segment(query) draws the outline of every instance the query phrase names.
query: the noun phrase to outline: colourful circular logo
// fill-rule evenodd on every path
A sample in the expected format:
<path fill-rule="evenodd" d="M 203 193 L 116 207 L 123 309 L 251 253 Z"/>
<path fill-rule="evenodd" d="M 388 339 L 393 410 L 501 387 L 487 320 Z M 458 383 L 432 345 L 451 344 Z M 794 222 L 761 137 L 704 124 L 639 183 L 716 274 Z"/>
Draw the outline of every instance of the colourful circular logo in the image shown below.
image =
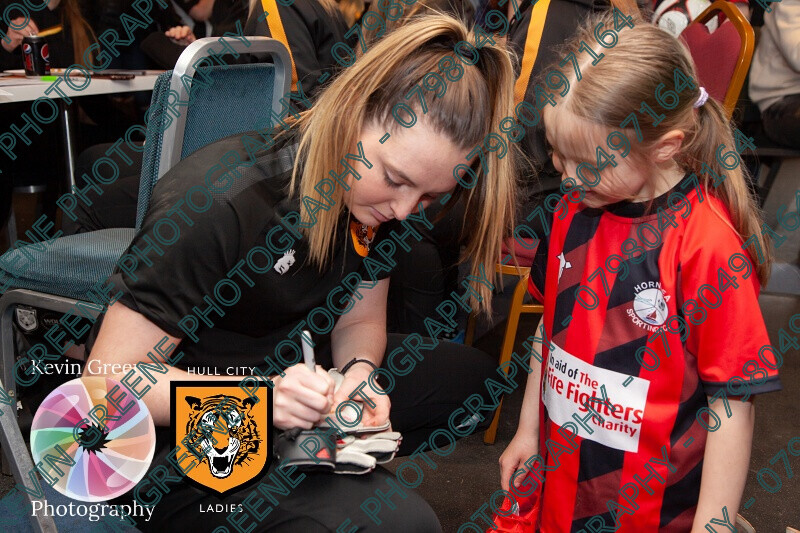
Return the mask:
<path fill-rule="evenodd" d="M 73 499 L 90 502 L 108 501 L 130 491 L 145 475 L 153 458 L 155 449 L 155 429 L 151 414 L 144 403 L 129 393 L 119 401 L 120 395 L 128 389 L 115 380 L 104 377 L 82 377 L 64 383 L 47 396 L 37 411 L 33 420 L 30 439 L 34 463 L 44 462 L 40 467 L 45 479 L 55 479 L 54 489 Z M 107 401 L 106 394 L 116 386 L 113 403 Z"/>

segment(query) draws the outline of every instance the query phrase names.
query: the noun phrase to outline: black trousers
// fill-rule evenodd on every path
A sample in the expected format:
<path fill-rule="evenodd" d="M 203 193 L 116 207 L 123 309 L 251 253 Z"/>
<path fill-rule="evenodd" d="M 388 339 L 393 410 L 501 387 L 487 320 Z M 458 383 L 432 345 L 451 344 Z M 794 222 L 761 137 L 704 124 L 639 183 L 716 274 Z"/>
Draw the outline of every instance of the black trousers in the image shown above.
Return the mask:
<path fill-rule="evenodd" d="M 376 497 L 376 489 L 386 494 L 393 488 L 387 481 L 398 482 L 385 469 L 380 468 L 367 475 L 308 474 L 287 496 L 276 496 L 279 502 L 253 532 L 333 532 L 347 519 L 361 531 L 402 532 L 424 533 L 442 531 L 438 519 L 428 504 L 412 490 L 400 485 L 402 492 L 387 497 L 396 508 L 383 501 L 378 517 L 382 523 L 377 526 L 360 507 L 366 498 Z M 496 361 L 480 350 L 442 340 L 435 349 L 425 353 L 424 359 L 406 376 L 395 376 L 396 384 L 389 396 L 392 402 L 391 417 L 393 428 L 404 435 L 400 455 L 412 454 L 436 428 L 446 428 L 449 415 L 469 396 L 476 393 L 486 397 L 484 403 L 490 403 L 483 381 L 495 373 Z M 229 512 L 199 512 L 210 504 L 241 504 L 255 488 L 250 487 L 220 499 L 181 481 L 165 485 L 170 489 L 155 506 L 150 522 L 137 518 L 137 528 L 145 532 L 161 532 L 170 530 L 180 523 L 183 530 L 213 533 L 218 526 L 224 526 L 232 533 L 237 529 L 225 520 Z M 158 465 L 165 465 L 173 476 L 182 475 L 165 460 L 170 441 L 168 428 L 157 428 L 157 447 L 151 470 Z M 387 354 L 399 346 L 405 336 L 389 334 Z M 474 433 L 482 431 L 490 423 L 489 416 L 475 427 Z M 133 495 L 129 494 L 111 503 L 129 504 Z M 243 525 L 245 529 L 256 520 L 250 515 Z M 196 468 L 208 468 L 203 462 Z M 425 472 L 421 459 L 416 459 Z M 258 507 L 263 513 L 266 504 Z M 291 478 L 298 479 L 298 471 Z"/>
<path fill-rule="evenodd" d="M 426 217 L 434 221 L 434 227 L 430 229 L 419 223 L 412 223 L 413 227 L 423 238 L 419 241 L 409 238 L 410 252 L 398 253 L 395 258 L 397 265 L 392 274 L 388 300 L 387 323 L 390 332 L 407 334 L 414 333 L 428 335 L 424 322 L 425 317 L 437 317 L 436 307 L 449 297 L 450 292 L 455 291 L 462 294 L 463 289 L 458 286 L 458 264 L 460 252 L 460 234 L 465 214 L 463 202 L 459 202 L 452 206 L 446 213 L 438 202 L 426 209 Z"/>
<path fill-rule="evenodd" d="M 779 101 L 770 106 L 762 115 L 762 123 L 765 134 L 773 141 L 783 146 L 791 148 L 800 149 L 800 94 L 795 94 L 784 97 Z"/>

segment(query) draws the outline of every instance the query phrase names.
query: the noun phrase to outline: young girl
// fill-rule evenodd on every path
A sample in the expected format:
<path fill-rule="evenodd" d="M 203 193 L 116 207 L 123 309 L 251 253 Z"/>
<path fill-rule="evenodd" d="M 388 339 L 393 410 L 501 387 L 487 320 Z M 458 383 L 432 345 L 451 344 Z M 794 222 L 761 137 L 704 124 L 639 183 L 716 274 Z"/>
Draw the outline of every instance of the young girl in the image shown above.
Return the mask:
<path fill-rule="evenodd" d="M 530 292 L 544 304 L 543 329 L 535 333 L 545 341 L 534 353 L 518 432 L 500 459 L 502 487 L 523 495 L 537 489 L 541 511 L 537 526 L 547 532 L 592 531 L 701 531 L 710 520 L 734 522 L 748 471 L 754 415 L 751 395 L 780 389 L 774 356 L 759 349 L 770 342 L 756 297 L 769 272 L 769 248 L 760 231 L 761 220 L 751 198 L 735 150 L 744 140 L 735 137 L 720 105 L 700 87 L 688 50 L 670 35 L 641 21 L 618 30 L 618 43 L 612 48 L 600 48 L 594 36 L 617 25 L 610 16 L 592 20 L 566 50 L 578 60 L 561 62 L 570 88 L 543 111 L 554 163 L 565 180 L 579 176 L 588 184 L 563 198 L 547 228 L 536 230 L 542 239 L 531 271 Z M 587 45 L 603 57 L 592 66 L 591 57 L 580 49 Z"/>
<path fill-rule="evenodd" d="M 281 368 L 283 377 L 275 377 L 273 419 L 276 428 L 312 427 L 365 381 L 388 353 L 388 366 L 399 371 L 389 395 L 369 393 L 374 404 L 364 406 L 364 422 L 369 425 L 385 424 L 390 412 L 394 429 L 402 433 L 405 454 L 417 449 L 435 428 L 446 427 L 451 410 L 477 391 L 496 366 L 490 357 L 474 349 L 444 342 L 417 358 L 405 352 L 402 337 L 386 335 L 386 299 L 392 260 L 414 236 L 402 222 L 413 214 L 418 220 L 433 203 L 452 193 L 451 203 L 462 196 L 470 215 L 466 230 L 467 253 L 476 261 L 472 273 L 482 277 L 479 267 L 495 263 L 514 214 L 513 155 L 492 156 L 473 189 L 456 188 L 455 172 L 460 175 L 473 162 L 469 152 L 513 112 L 513 68 L 505 49 L 486 45 L 473 66 L 451 57 L 458 41 L 474 42 L 474 36 L 460 21 L 435 15 L 397 29 L 336 77 L 310 110 L 276 140 L 265 131 L 225 138 L 201 149 L 181 161 L 158 182 L 141 229 L 130 247 L 134 254 L 159 234 L 159 225 L 192 190 L 211 190 L 214 201 L 180 224 L 180 237 L 135 273 L 120 270 L 110 278 L 122 296 L 109 308 L 90 351 L 91 368 L 146 361 L 154 346 L 176 344 L 183 357 L 153 384 L 144 399 L 158 426 L 170 424 L 170 382 L 209 378 L 203 374 L 230 375 L 230 367 Z M 363 479 L 330 475 L 309 476 L 260 524 L 258 531 L 334 531 L 347 519 L 360 530 L 376 526 L 358 507 L 377 490 L 387 491 L 387 471 L 379 469 Z M 216 497 L 182 484 L 173 485 L 155 509 L 152 521 L 138 526 L 161 532 L 178 521 L 189 530 L 208 531 L 226 523 L 224 514 L 197 514 L 198 505 L 221 502 Z M 395 531 L 435 532 L 440 528 L 430 507 L 409 490 L 379 529 Z M 296 361 L 300 329 L 314 331 L 318 362 L 344 370 L 345 380 L 334 397 L 331 378 L 321 369 L 314 373 Z M 425 79 L 443 79 L 438 98 L 430 90 L 423 93 L 428 107 L 404 97 Z M 474 305 L 489 310 L 491 284 L 472 283 Z M 155 465 L 166 465 L 169 437 L 166 428 L 159 427 Z M 412 113 L 418 118 L 413 126 L 401 127 L 391 111 L 400 102 L 407 104 L 405 122 Z M 240 505 L 250 492 L 245 489 L 224 498 L 224 503 Z M 263 140 L 263 149 L 252 148 Z"/>

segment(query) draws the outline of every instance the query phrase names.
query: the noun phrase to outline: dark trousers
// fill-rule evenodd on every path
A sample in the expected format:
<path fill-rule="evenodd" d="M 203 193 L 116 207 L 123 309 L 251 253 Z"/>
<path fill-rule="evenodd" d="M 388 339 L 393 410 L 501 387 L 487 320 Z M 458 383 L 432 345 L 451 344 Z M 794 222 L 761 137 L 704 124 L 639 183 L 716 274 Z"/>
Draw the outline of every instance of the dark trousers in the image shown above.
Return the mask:
<path fill-rule="evenodd" d="M 791 148 L 800 149 L 800 94 L 795 94 L 784 97 L 779 101 L 770 106 L 762 115 L 762 123 L 765 134 L 773 141 L 783 146 Z"/>
<path fill-rule="evenodd" d="M 425 317 L 437 318 L 436 307 L 449 297 L 450 292 L 464 293 L 458 286 L 458 266 L 460 251 L 460 237 L 464 216 L 464 208 L 461 202 L 455 203 L 448 212 L 442 212 L 440 203 L 436 202 L 426 209 L 426 217 L 434 222 L 434 227 L 430 229 L 419 223 L 412 224 L 422 237 L 420 241 L 409 239 L 411 252 L 399 252 L 395 257 L 397 265 L 392 274 L 387 307 L 387 322 L 389 332 L 408 334 L 413 333 L 428 335 L 424 322 Z"/>
<path fill-rule="evenodd" d="M 367 475 L 307 474 L 305 479 L 286 496 L 276 496 L 279 502 L 253 532 L 333 532 L 347 519 L 361 531 L 377 531 L 426 533 L 442 531 L 435 514 L 428 504 L 412 490 L 400 484 L 401 492 L 386 496 L 396 508 L 384 501 L 378 518 L 383 523 L 376 525 L 360 507 L 366 498 L 376 497 L 376 489 L 387 495 L 393 487 L 387 481 L 398 483 L 385 469 L 380 468 Z M 485 403 L 490 403 L 484 384 L 485 379 L 495 374 L 496 361 L 479 350 L 442 340 L 435 349 L 424 353 L 425 357 L 408 375 L 395 377 L 396 383 L 389 396 L 392 402 L 391 417 L 393 428 L 404 435 L 400 455 L 412 454 L 437 428 L 447 428 L 449 415 L 462 405 L 467 396 L 477 393 L 485 397 Z M 226 526 L 229 532 L 237 530 L 225 520 L 229 513 L 199 512 L 210 504 L 241 504 L 255 488 L 250 487 L 220 499 L 183 482 L 166 485 L 170 490 L 155 507 L 150 522 L 137 517 L 137 528 L 143 531 L 167 532 L 179 524 L 186 531 L 214 532 L 218 526 Z M 157 448 L 151 469 L 157 465 L 165 465 L 172 475 L 181 476 L 165 459 L 170 441 L 167 428 L 157 428 Z M 386 354 L 401 345 L 404 336 L 389 334 Z M 486 419 L 475 427 L 474 433 L 480 432 L 489 424 L 491 413 L 483 413 Z M 246 529 L 256 520 L 251 514 L 242 526 Z M 130 503 L 130 494 L 112 503 Z M 423 460 L 416 458 L 423 472 L 429 471 Z M 456 425 L 462 421 L 463 415 L 454 419 Z M 264 512 L 266 505 L 257 506 L 260 512 Z M 196 468 L 209 468 L 203 462 Z M 290 477 L 297 479 L 298 471 Z M 437 442 L 447 442 L 440 437 Z"/>

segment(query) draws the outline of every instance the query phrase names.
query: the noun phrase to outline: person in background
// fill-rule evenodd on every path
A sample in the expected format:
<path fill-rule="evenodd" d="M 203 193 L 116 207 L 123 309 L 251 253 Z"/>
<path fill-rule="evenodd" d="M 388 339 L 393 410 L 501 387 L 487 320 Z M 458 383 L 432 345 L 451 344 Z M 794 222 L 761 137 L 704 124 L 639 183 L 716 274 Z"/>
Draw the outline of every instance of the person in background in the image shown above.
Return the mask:
<path fill-rule="evenodd" d="M 383 22 L 378 24 L 376 19 L 367 21 L 362 17 L 363 28 L 362 33 L 368 48 L 380 38 L 387 35 L 396 29 L 408 23 L 415 17 L 433 13 L 443 13 L 465 22 L 475 20 L 475 11 L 470 1 L 460 0 L 418 0 L 410 5 L 402 5 L 402 16 L 392 15 L 392 19 L 397 16 L 396 20 L 390 20 L 387 16 L 387 9 L 391 8 L 393 14 L 398 11 L 386 0 L 381 2 L 372 2 L 366 12 L 371 12 L 379 16 Z M 361 47 L 355 47 L 356 51 L 359 55 L 363 54 Z"/>
<path fill-rule="evenodd" d="M 516 91 L 525 91 L 515 97 L 536 105 L 535 88 L 537 84 L 544 86 L 542 76 L 555 59 L 560 58 L 559 48 L 575 34 L 580 25 L 588 16 L 611 9 L 611 0 L 552 0 L 543 3 L 537 8 L 533 0 L 523 0 L 520 5 L 521 17 L 512 17 L 508 34 L 508 44 L 520 60 L 515 64 L 518 75 Z M 542 122 L 532 127 L 525 125 L 525 136 L 519 143 L 526 157 L 523 179 L 523 196 L 526 203 L 523 207 L 526 213 L 548 192 L 558 189 L 560 181 L 560 173 L 554 168 L 546 143 Z M 545 16 L 539 44 L 526 48 L 529 32 L 535 17 Z"/>
<path fill-rule="evenodd" d="M 51 68 L 65 68 L 75 63 L 83 64 L 84 52 L 96 39 L 96 32 L 87 21 L 96 12 L 94 3 L 75 0 L 52 0 L 40 11 L 33 11 L 26 24 L 24 17 L 17 17 L 4 29 L 10 41 L 1 40 L 0 67 L 4 70 L 24 68 L 20 45 L 24 37 L 49 30 L 51 34 L 45 37 L 48 47 Z M 45 211 L 55 214 L 55 201 L 61 182 L 54 180 L 51 176 L 62 176 L 67 172 L 61 155 L 63 143 L 60 131 L 60 121 L 42 126 L 42 134 L 37 135 L 30 146 L 19 141 L 14 149 L 18 159 L 4 163 L 2 182 L 5 196 L 14 187 L 46 187 Z M 120 109 L 108 95 L 84 96 L 73 101 L 72 107 L 78 128 L 75 137 L 80 147 L 113 140 L 123 134 L 133 119 L 127 109 Z M 30 103 L 15 103 L 0 105 L 0 121 L 4 124 L 19 124 L 21 113 L 30 111 Z M 0 13 L 14 4 L 13 0 L 0 0 Z M 48 150 L 55 157 L 42 157 L 42 150 Z M 93 54 L 89 53 L 86 58 L 93 59 Z"/>
<path fill-rule="evenodd" d="M 198 38 L 209 36 L 220 36 L 227 32 L 235 30 L 237 21 L 242 21 L 247 17 L 248 9 L 247 0 L 192 0 L 186 1 L 172 0 L 172 4 L 177 14 L 181 20 L 182 24 L 170 28 L 164 33 L 181 45 L 189 45 Z"/>
<path fill-rule="evenodd" d="M 312 99 L 321 84 L 318 79 L 323 72 L 332 73 L 338 65 L 334 62 L 330 52 L 332 46 L 344 38 L 346 27 L 332 0 L 295 0 L 291 6 L 278 5 L 277 11 L 288 42 L 294 64 L 293 68 L 299 78 L 303 92 Z M 63 230 L 67 235 L 110 228 L 131 228 L 135 225 L 141 167 L 142 154 L 125 149 L 133 165 L 115 156 L 123 174 L 112 185 L 104 188 L 104 193 L 90 205 L 80 202 L 75 212 L 78 220 L 74 221 L 68 217 L 63 218 Z M 254 0 L 244 27 L 244 35 L 271 36 L 270 29 L 262 15 L 264 11 L 260 0 Z M 76 173 L 79 178 L 84 172 L 89 173 L 95 160 L 105 155 L 108 144 L 91 146 L 77 157 Z M 271 17 L 270 22 L 275 24 L 275 19 Z"/>
<path fill-rule="evenodd" d="M 2 39 L 2 46 L 6 53 L 0 54 L 0 65 L 4 70 L 22 68 L 22 58 L 18 48 L 25 36 L 37 34 L 42 31 L 54 29 L 61 25 L 60 31 L 46 38 L 49 46 L 50 66 L 65 68 L 76 62 L 82 62 L 83 52 L 96 39 L 95 34 L 82 12 L 82 2 L 75 0 L 50 0 L 46 8 L 39 11 L 32 12 L 29 21 L 22 27 L 25 22 L 24 17 L 18 17 L 12 20 L 10 25 L 5 30 L 11 42 Z M 1 0 L 0 9 L 4 10 L 15 2 L 8 0 Z M 88 6 L 83 6 L 88 11 Z"/>
<path fill-rule="evenodd" d="M 285 6 L 273 0 L 250 0 L 250 12 L 245 27 L 245 35 L 252 35 L 272 37 L 282 41 L 289 49 L 292 60 L 293 88 L 299 80 L 304 93 L 312 98 L 327 79 L 334 75 L 339 66 L 334 60 L 332 49 L 336 43 L 350 41 L 345 37 L 348 27 L 344 14 L 340 10 L 345 4 L 338 4 L 333 0 L 295 0 L 290 6 Z M 264 18 L 265 11 L 271 14 Z M 279 16 L 271 16 L 275 12 Z"/>
<path fill-rule="evenodd" d="M 773 141 L 783 146 L 800 149 L 800 0 L 783 0 L 782 3 L 771 3 L 772 12 L 764 14 L 764 24 L 752 63 L 749 78 L 749 90 L 750 96 L 760 109 L 764 133 Z"/>
<path fill-rule="evenodd" d="M 359 22 L 364 13 L 371 3 L 371 0 L 345 0 L 334 0 L 343 16 L 348 27 L 350 27 L 356 23 Z"/>

